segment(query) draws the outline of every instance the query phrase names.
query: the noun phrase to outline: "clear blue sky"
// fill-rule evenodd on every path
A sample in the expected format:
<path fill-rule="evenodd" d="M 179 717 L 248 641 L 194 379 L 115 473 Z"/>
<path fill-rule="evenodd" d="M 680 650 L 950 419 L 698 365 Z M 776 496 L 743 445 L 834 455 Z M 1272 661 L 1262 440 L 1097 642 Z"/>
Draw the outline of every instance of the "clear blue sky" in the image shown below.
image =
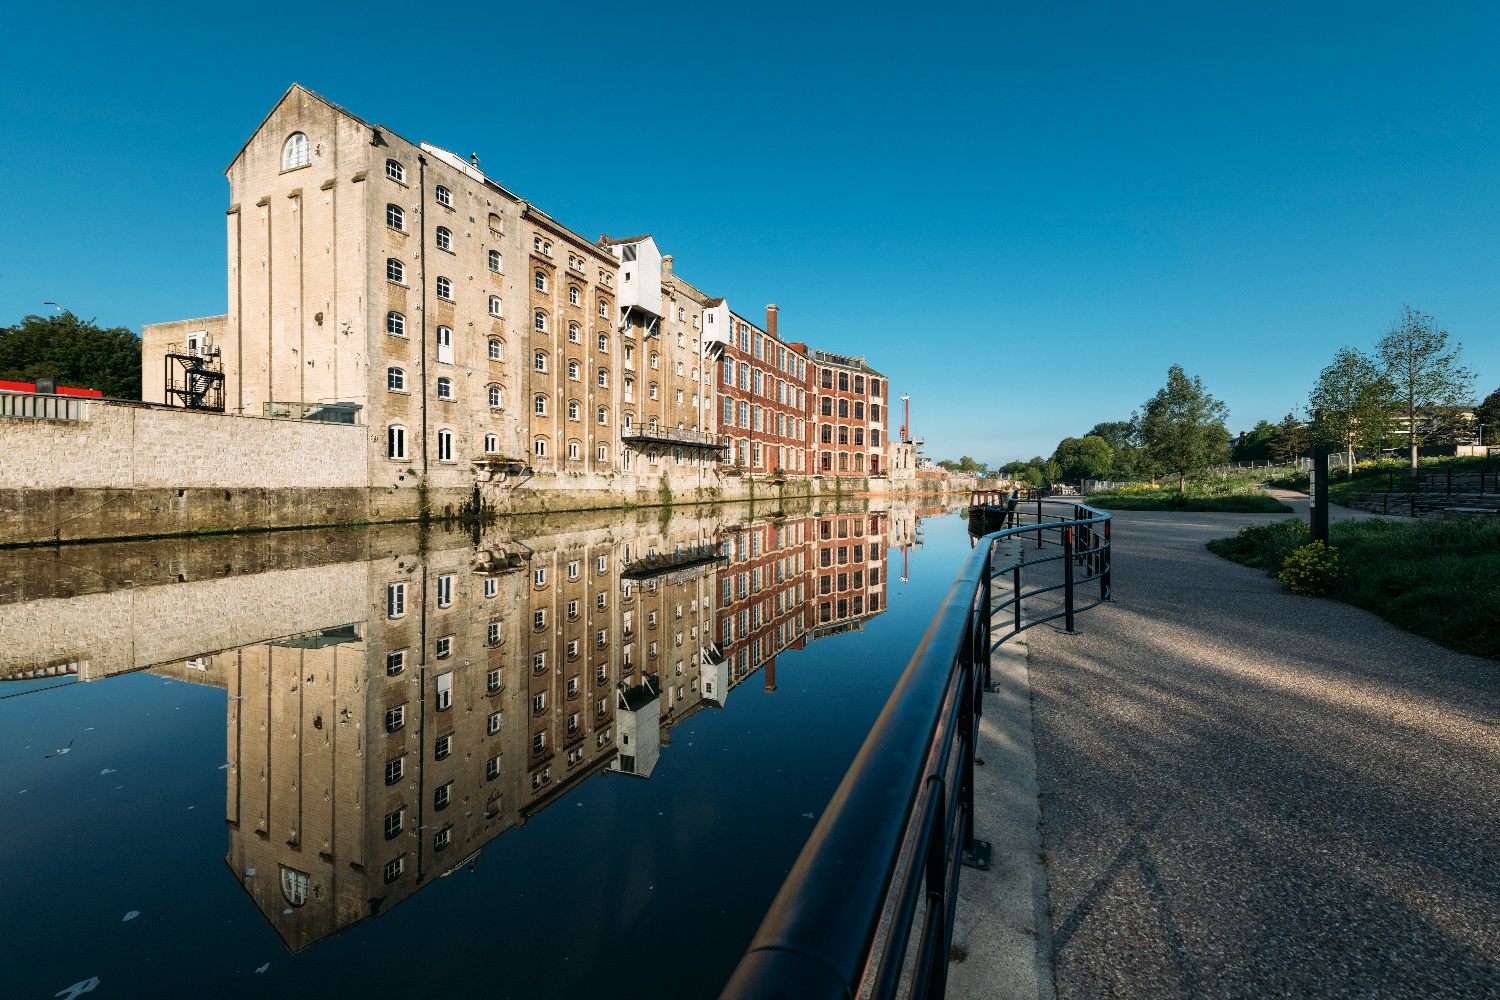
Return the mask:
<path fill-rule="evenodd" d="M 487 172 L 586 235 L 653 232 L 687 279 L 751 315 L 777 301 L 784 336 L 866 356 L 913 398 L 914 426 L 936 458 L 968 454 L 993 463 L 1050 451 L 1060 437 L 1130 413 L 1178 362 L 1229 404 L 1236 430 L 1293 409 L 1338 346 L 1371 346 L 1404 302 L 1433 313 L 1464 342 L 1482 394 L 1500 385 L 1496 251 L 1500 230 L 1500 134 L 1496 119 L 1500 8 L 1493 4 L 1000 4 L 973 6 L 760 4 L 399 5 L 368 19 L 360 5 L 269 9 L 253 19 L 195 6 L 21 5 L 8 9 L 0 108 L 0 324 L 58 302 L 80 315 L 126 326 L 225 311 L 224 166 L 293 80 L 409 137 L 480 155 Z"/>

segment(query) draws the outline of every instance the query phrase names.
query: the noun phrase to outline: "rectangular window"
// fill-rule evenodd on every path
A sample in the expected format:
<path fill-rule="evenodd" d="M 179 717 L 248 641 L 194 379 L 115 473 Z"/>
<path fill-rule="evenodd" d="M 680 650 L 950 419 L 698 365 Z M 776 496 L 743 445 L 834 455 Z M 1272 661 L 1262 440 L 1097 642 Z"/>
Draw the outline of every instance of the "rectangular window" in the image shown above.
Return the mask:
<path fill-rule="evenodd" d="M 452 647 L 452 637 L 437 638 L 435 645 L 435 653 L 437 659 L 446 659 L 451 655 Z"/>
<path fill-rule="evenodd" d="M 501 715 L 498 711 L 489 715 L 487 721 L 487 734 L 492 736 L 499 733 L 501 726 Z"/>
<path fill-rule="evenodd" d="M 404 756 L 387 761 L 385 772 L 385 784 L 392 785 L 400 781 L 404 773 Z"/>
<path fill-rule="evenodd" d="M 437 697 L 436 706 L 438 711 L 443 711 L 451 707 L 452 699 L 452 672 L 440 674 L 436 680 L 436 687 Z"/>
<path fill-rule="evenodd" d="M 452 606 L 453 600 L 454 575 L 442 575 L 437 578 L 437 608 L 444 609 Z"/>
<path fill-rule="evenodd" d="M 483 586 L 483 593 L 485 598 L 493 598 L 497 596 L 498 592 L 498 580 L 494 578 L 485 578 Z"/>
<path fill-rule="evenodd" d="M 386 671 L 388 676 L 394 676 L 399 674 L 404 670 L 406 651 L 402 650 L 388 653 L 387 656 Z"/>
<path fill-rule="evenodd" d="M 387 606 L 388 619 L 398 619 L 404 616 L 405 612 L 406 583 L 396 583 L 388 585 Z"/>

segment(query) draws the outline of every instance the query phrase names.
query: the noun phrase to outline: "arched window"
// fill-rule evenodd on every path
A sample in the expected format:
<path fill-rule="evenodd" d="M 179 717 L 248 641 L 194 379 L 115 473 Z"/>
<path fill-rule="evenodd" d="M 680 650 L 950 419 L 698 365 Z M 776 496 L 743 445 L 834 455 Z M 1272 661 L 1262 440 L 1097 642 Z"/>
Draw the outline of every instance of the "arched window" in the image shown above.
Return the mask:
<path fill-rule="evenodd" d="M 398 231 L 404 231 L 404 212 L 398 205 L 392 204 L 387 204 L 387 223 L 388 227 Z"/>
<path fill-rule="evenodd" d="M 575 381 L 579 380 L 580 374 L 580 364 L 575 359 L 568 362 L 568 378 Z"/>
<path fill-rule="evenodd" d="M 534 353 L 534 369 L 539 372 L 545 372 L 547 369 L 547 354 L 543 351 L 538 351 Z"/>
<path fill-rule="evenodd" d="M 568 459 L 573 460 L 581 459 L 581 447 L 579 441 L 569 441 L 568 448 Z"/>
<path fill-rule="evenodd" d="M 608 384 L 608 370 L 600 368 L 596 373 L 597 383 L 600 388 L 607 388 Z"/>
<path fill-rule="evenodd" d="M 502 397 L 500 387 L 496 385 L 492 385 L 487 388 L 488 401 L 488 405 L 493 408 L 500 408 Z"/>
<path fill-rule="evenodd" d="M 438 298 L 449 301 L 453 301 L 452 286 L 451 282 L 447 277 L 439 276 L 436 280 L 436 291 Z"/>
<path fill-rule="evenodd" d="M 310 879 L 308 875 L 281 865 L 281 886 L 284 898 L 291 907 L 300 907 L 306 903 L 309 897 Z M 294 138 L 301 137 L 305 143 L 306 139 L 298 132 Z"/>
<path fill-rule="evenodd" d="M 597 410 L 597 423 L 601 425 L 607 425 L 607 411 L 606 407 L 600 406 Z"/>
<path fill-rule="evenodd" d="M 534 412 L 538 415 L 545 415 L 547 411 L 547 401 L 545 395 L 537 395 L 534 400 Z"/>
<path fill-rule="evenodd" d="M 404 284 L 404 265 L 399 259 L 393 258 L 388 258 L 387 263 L 387 277 L 389 281 L 400 284 Z"/>
<path fill-rule="evenodd" d="M 580 404 L 576 401 L 569 401 L 568 406 L 568 418 L 572 421 L 576 421 L 580 419 Z"/>
<path fill-rule="evenodd" d="M 438 460 L 448 462 L 453 461 L 454 451 L 454 436 L 452 430 L 440 429 L 437 433 L 437 442 Z"/>
<path fill-rule="evenodd" d="M 451 251 L 452 247 L 452 232 L 445 227 L 438 226 L 436 230 L 435 241 L 438 249 L 446 251 Z"/>
<path fill-rule="evenodd" d="M 488 301 L 488 309 L 490 316 L 498 318 L 502 316 L 502 306 L 500 297 L 494 295 L 490 295 Z"/>
<path fill-rule="evenodd" d="M 386 159 L 385 169 L 387 177 L 398 182 L 405 183 L 405 173 L 404 166 L 398 161 L 394 159 Z"/>
<path fill-rule="evenodd" d="M 607 318 L 608 314 L 607 309 L 607 302 L 602 299 L 598 303 L 598 314 L 600 318 Z"/>
<path fill-rule="evenodd" d="M 491 212 L 488 217 L 488 228 L 498 234 L 502 229 L 502 222 L 501 218 L 498 214 Z"/>
<path fill-rule="evenodd" d="M 435 197 L 437 202 L 442 205 L 448 207 L 452 207 L 452 198 L 451 191 L 444 186 L 438 185 L 435 189 Z"/>
<path fill-rule="evenodd" d="M 387 427 L 388 450 L 388 458 L 395 460 L 405 460 L 407 456 L 406 447 L 406 432 L 404 426 L 397 424 L 392 424 Z"/>
<path fill-rule="evenodd" d="M 658 399 L 658 385 L 652 382 L 649 386 L 649 397 L 652 401 Z"/>
<path fill-rule="evenodd" d="M 490 250 L 488 253 L 488 263 L 489 269 L 496 273 L 500 273 L 502 268 L 502 259 L 499 250 Z"/>
<path fill-rule="evenodd" d="M 570 342 L 579 343 L 581 339 L 579 326 L 575 323 L 569 323 L 568 338 Z"/>
<path fill-rule="evenodd" d="M 405 390 L 405 384 L 404 371 L 398 367 L 388 367 L 388 390 L 400 392 Z"/>
<path fill-rule="evenodd" d="M 488 356 L 490 360 L 498 361 L 501 360 L 501 342 L 497 339 L 492 338 L 488 342 Z"/>
<path fill-rule="evenodd" d="M 439 377 L 437 381 L 437 398 L 441 400 L 449 400 L 453 399 L 452 381 L 447 377 Z"/>
<path fill-rule="evenodd" d="M 537 270 L 534 275 L 534 283 L 536 290 L 545 292 L 547 287 L 547 278 L 543 271 Z"/>
<path fill-rule="evenodd" d="M 310 144 L 305 134 L 301 132 L 297 132 L 289 136 L 284 146 L 283 155 L 282 170 L 288 170 L 310 165 L 311 149 Z"/>
<path fill-rule="evenodd" d="M 581 300 L 579 290 L 576 286 L 570 286 L 569 291 L 569 300 L 570 304 L 575 306 L 579 305 Z"/>
<path fill-rule="evenodd" d="M 545 312 L 541 310 L 537 310 L 534 314 L 534 329 L 540 332 L 545 332 L 547 329 L 547 320 Z"/>
<path fill-rule="evenodd" d="M 658 428 L 658 422 L 657 417 L 653 416 L 649 418 L 649 430 L 655 432 Z"/>
<path fill-rule="evenodd" d="M 607 336 L 604 334 L 599 334 L 597 340 L 598 350 L 607 353 L 608 349 L 608 345 Z"/>
<path fill-rule="evenodd" d="M 404 315 L 398 312 L 392 311 L 387 313 L 387 330 L 388 334 L 405 337 L 405 322 Z"/>
<path fill-rule="evenodd" d="M 534 443 L 534 452 L 537 457 L 544 457 L 547 455 L 547 444 L 545 439 L 541 438 L 537 438 Z"/>
<path fill-rule="evenodd" d="M 596 456 L 598 461 L 603 462 L 607 461 L 607 446 L 603 444 L 599 444 L 597 447 Z"/>

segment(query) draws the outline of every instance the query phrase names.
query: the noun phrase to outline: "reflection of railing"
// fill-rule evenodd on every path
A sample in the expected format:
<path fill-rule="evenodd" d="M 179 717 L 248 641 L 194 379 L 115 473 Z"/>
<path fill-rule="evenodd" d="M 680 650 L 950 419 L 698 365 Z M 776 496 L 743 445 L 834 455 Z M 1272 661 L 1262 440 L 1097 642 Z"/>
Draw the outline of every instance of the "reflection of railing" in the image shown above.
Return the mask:
<path fill-rule="evenodd" d="M 626 442 L 642 442 L 685 446 L 701 448 L 723 449 L 729 446 L 716 442 L 713 435 L 699 431 L 671 428 L 654 428 L 637 426 L 622 430 L 622 440 Z"/>
<path fill-rule="evenodd" d="M 268 401 L 263 404 L 263 416 L 271 418 L 315 421 L 353 425 L 359 423 L 359 412 L 362 408 L 361 404 L 345 402 L 314 402 Z"/>
<path fill-rule="evenodd" d="M 74 397 L 29 393 L 18 393 L 0 392 L 0 416 L 27 419 L 67 421 L 79 421 L 83 419 L 84 405 L 82 400 Z"/>
<path fill-rule="evenodd" d="M 972 829 L 974 744 L 993 648 L 1025 628 L 1063 616 L 1071 632 L 1074 612 L 1110 599 L 1109 514 L 1076 503 L 1053 503 L 1063 513 L 1042 512 L 1033 524 L 1016 523 L 1032 516 L 1011 511 L 1011 526 L 980 538 L 726 988 L 720 1000 L 759 1000 L 779 996 L 808 998 L 893 997 L 907 971 L 912 997 L 944 995 L 961 866 L 988 867 L 989 845 L 976 840 Z M 1021 600 L 1063 589 L 1063 610 L 1022 621 Z M 1021 591 L 1021 569 L 1047 564 L 1061 568 L 1063 583 Z M 1075 609 L 1076 583 L 1099 580 L 1099 600 Z M 1026 557 L 1031 539 L 1054 551 Z M 907 962 L 908 945 L 918 925 L 917 953 Z M 1007 599 L 993 601 L 996 589 Z"/>

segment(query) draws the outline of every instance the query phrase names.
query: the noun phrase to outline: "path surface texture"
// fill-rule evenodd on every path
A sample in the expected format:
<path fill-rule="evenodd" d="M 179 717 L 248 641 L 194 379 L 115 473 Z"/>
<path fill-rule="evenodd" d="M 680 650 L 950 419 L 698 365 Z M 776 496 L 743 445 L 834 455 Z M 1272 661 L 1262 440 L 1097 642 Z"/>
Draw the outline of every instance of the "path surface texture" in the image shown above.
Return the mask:
<path fill-rule="evenodd" d="M 1210 554 L 1203 545 L 1262 515 L 1123 513 L 1115 515 L 1114 603 L 1080 616 L 1075 637 L 1040 626 L 1027 634 L 1056 986 L 1058 997 L 1500 997 L 1500 663 L 1452 653 L 1348 605 L 1286 594 L 1268 576 Z"/>

